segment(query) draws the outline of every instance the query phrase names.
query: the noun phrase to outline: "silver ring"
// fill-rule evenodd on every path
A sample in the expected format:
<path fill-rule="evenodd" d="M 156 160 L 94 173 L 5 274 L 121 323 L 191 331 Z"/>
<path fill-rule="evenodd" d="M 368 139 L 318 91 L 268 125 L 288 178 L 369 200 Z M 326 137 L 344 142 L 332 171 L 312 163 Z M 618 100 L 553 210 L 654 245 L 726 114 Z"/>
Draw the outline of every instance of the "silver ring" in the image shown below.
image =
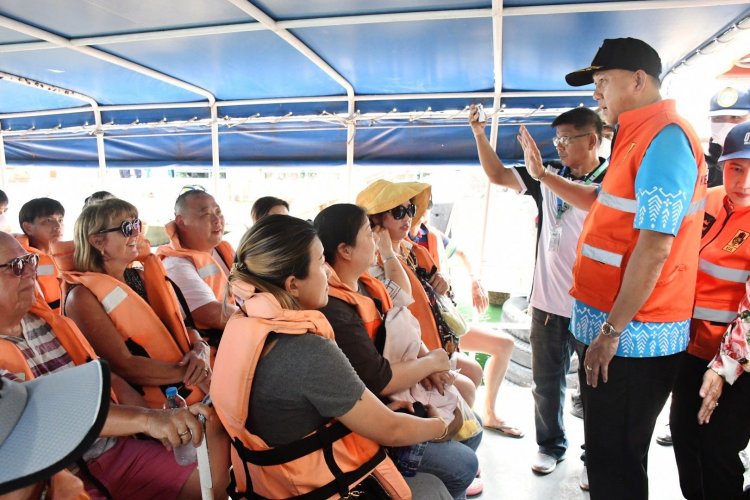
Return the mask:
<path fill-rule="evenodd" d="M 204 370 L 203 370 L 206 376 L 207 375 L 209 374 L 209 370 L 208 368 L 204 368 Z"/>
<path fill-rule="evenodd" d="M 719 404 L 718 401 L 716 403 L 715 401 L 713 407 L 715 410 L 716 406 L 717 408 Z"/>
<path fill-rule="evenodd" d="M 591 366 L 587 365 L 586 364 L 585 368 L 587 371 L 591 371 L 594 369 Z"/>
<path fill-rule="evenodd" d="M 179 433 L 178 434 L 180 437 L 185 436 L 191 434 L 191 432 L 188 428 L 185 432 Z"/>

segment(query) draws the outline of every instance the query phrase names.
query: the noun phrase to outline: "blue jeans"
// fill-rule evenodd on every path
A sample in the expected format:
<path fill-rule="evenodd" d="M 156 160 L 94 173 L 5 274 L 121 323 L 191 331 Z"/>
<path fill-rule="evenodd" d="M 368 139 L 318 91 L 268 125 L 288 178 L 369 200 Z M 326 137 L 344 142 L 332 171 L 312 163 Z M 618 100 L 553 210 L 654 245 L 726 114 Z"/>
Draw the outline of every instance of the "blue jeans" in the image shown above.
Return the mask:
<path fill-rule="evenodd" d="M 478 469 L 478 459 L 475 452 L 481 441 L 483 432 L 462 442 L 452 440 L 440 443 L 428 442 L 418 471 L 432 474 L 438 477 L 442 481 L 453 498 L 457 500 L 465 499 L 466 490 L 476 476 Z"/>
<path fill-rule="evenodd" d="M 570 318 L 557 315 L 533 308 L 530 335 L 530 341 L 532 353 L 532 375 L 533 381 L 532 392 L 535 404 L 535 422 L 538 451 L 557 459 L 562 458 L 568 446 L 563 419 L 563 413 L 567 384 L 566 375 L 570 367 L 570 359 L 574 349 L 574 337 L 569 331 Z"/>

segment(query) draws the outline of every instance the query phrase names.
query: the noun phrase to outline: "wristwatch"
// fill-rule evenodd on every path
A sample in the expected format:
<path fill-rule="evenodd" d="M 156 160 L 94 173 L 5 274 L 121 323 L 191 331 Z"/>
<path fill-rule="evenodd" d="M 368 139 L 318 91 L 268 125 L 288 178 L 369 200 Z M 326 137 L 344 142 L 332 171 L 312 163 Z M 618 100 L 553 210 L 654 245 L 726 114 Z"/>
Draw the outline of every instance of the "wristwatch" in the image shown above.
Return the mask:
<path fill-rule="evenodd" d="M 601 332 L 604 336 L 612 338 L 619 338 L 622 333 L 621 331 L 617 331 L 611 323 L 605 321 L 601 327 Z"/>

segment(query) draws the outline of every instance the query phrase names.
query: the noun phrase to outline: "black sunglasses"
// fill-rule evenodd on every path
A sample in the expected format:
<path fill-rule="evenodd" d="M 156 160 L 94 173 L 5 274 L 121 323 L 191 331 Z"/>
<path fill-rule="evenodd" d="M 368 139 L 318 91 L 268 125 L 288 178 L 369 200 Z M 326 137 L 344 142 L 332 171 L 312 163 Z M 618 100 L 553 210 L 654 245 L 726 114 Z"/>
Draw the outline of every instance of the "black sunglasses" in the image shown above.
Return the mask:
<path fill-rule="evenodd" d="M 394 219 L 398 220 L 402 219 L 407 215 L 413 218 L 416 213 L 416 207 L 413 203 L 405 207 L 402 204 L 390 210 L 389 211 Z"/>
<path fill-rule="evenodd" d="M 101 230 L 97 231 L 97 234 L 101 234 L 106 233 L 120 231 L 123 236 L 127 237 L 131 237 L 132 235 L 140 233 L 142 227 L 140 219 L 136 219 L 123 221 L 119 226 L 111 228 Z"/>
<path fill-rule="evenodd" d="M 15 276 L 19 277 L 23 276 L 27 268 L 29 268 L 36 272 L 39 260 L 39 256 L 36 254 L 26 254 L 26 255 L 19 257 L 13 259 L 4 264 L 0 265 L 0 268 L 9 267 Z"/>

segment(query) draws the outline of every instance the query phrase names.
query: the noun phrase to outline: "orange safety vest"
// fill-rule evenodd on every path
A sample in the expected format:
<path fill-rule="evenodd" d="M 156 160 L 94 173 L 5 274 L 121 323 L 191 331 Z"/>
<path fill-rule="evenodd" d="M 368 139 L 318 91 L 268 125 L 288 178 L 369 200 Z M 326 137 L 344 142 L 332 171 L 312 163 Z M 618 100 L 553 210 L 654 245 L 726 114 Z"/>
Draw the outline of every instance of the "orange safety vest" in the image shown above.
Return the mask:
<path fill-rule="evenodd" d="M 232 316 L 226 326 L 218 352 L 210 393 L 218 415 L 233 442 L 231 454 L 233 469 L 232 485 L 233 497 L 280 499 L 303 495 L 307 498 L 321 499 L 346 497 L 352 488 L 372 473 L 392 498 L 411 499 L 411 493 L 402 476 L 377 442 L 351 432 L 336 420 L 300 440 L 272 449 L 259 437 L 246 429 L 248 410 L 254 375 L 268 336 L 271 332 L 294 335 L 312 333 L 333 341 L 333 330 L 320 311 L 299 311 L 282 309 L 274 297 L 269 294 L 245 290 L 244 284 L 234 289 L 244 301 L 241 309 Z"/>
<path fill-rule="evenodd" d="M 619 128 L 607 175 L 585 221 L 578 245 L 576 261 L 573 270 L 573 285 L 570 294 L 585 304 L 608 313 L 620 291 L 624 273 L 637 242 L 639 231 L 633 228 L 636 209 L 635 180 L 643 158 L 654 137 L 669 124 L 677 124 L 685 133 L 690 143 L 696 162 L 697 178 L 691 202 L 653 291 L 632 319 L 644 322 L 674 322 L 688 320 L 692 315 L 692 301 L 679 299 L 694 296 L 706 187 L 707 171 L 700 141 L 690 125 L 676 113 L 674 100 L 664 100 L 624 113 L 619 118 Z"/>
<path fill-rule="evenodd" d="M 160 259 L 153 254 L 149 254 L 141 260 L 145 277 L 144 282 L 149 302 L 145 301 L 127 285 L 105 274 L 92 272 L 63 272 L 62 276 L 66 283 L 83 285 L 95 295 L 108 315 L 124 342 L 129 340 L 134 342 L 144 349 L 150 358 L 166 362 L 178 363 L 192 347 L 179 308 L 178 302 L 174 291 L 167 281 L 166 273 Z M 144 397 L 150 408 L 161 408 L 166 400 L 162 388 L 155 386 L 143 386 Z M 201 401 L 205 395 L 198 387 L 191 387 L 191 392 L 185 398 L 189 404 Z"/>
<path fill-rule="evenodd" d="M 439 349 L 443 347 L 440 337 L 435 319 L 429 302 L 429 298 L 415 272 L 409 264 L 399 257 L 402 266 L 406 272 L 410 282 L 412 290 L 412 297 L 415 301 L 408 308 L 412 314 L 416 317 L 420 325 L 421 337 L 423 342 L 429 350 Z M 427 250 L 423 247 L 414 243 L 410 243 L 412 252 L 416 258 L 416 266 L 424 269 L 428 272 L 437 266 Z M 401 245 L 404 250 L 408 249 L 408 244 L 402 241 Z"/>
<path fill-rule="evenodd" d="M 171 221 L 164 227 L 170 242 L 157 248 L 156 255 L 163 259 L 167 257 L 180 257 L 189 259 L 197 269 L 198 274 L 211 289 L 217 301 L 223 301 L 225 297 L 228 278 L 214 259 L 211 253 L 193 250 L 182 247 L 177 230 L 175 221 Z M 235 253 L 230 244 L 223 240 L 215 247 L 227 268 L 231 270 L 235 257 Z M 205 326 L 198 324 L 199 329 Z"/>
<path fill-rule="evenodd" d="M 39 255 L 39 262 L 37 270 L 37 283 L 38 283 L 45 301 L 55 313 L 60 313 L 62 292 L 61 289 L 61 281 L 59 277 L 59 270 L 52 257 L 46 253 L 40 250 L 30 246 L 28 236 L 24 235 L 14 235 L 23 248 L 30 253 L 34 253 Z"/>
<path fill-rule="evenodd" d="M 54 312 L 42 300 L 38 294 L 36 300 L 29 312 L 39 317 L 49 325 L 55 336 L 71 359 L 77 366 L 99 358 L 73 321 Z M 0 339 L 0 366 L 10 372 L 15 374 L 26 381 L 33 379 L 34 377 L 28 365 L 26 358 L 16 344 L 6 339 Z"/>
<path fill-rule="evenodd" d="M 721 340 L 729 325 L 737 316 L 738 305 L 745 295 L 745 285 L 750 277 L 750 207 L 735 210 L 722 185 L 708 190 L 704 223 L 704 235 L 702 239 L 696 287 L 695 302 L 691 324 L 691 337 L 687 350 L 691 354 L 709 361 L 714 357 L 719 347 Z"/>
<path fill-rule="evenodd" d="M 366 272 L 358 279 L 370 294 L 371 298 L 352 290 L 349 286 L 341 282 L 334 270 L 331 268 L 328 281 L 329 285 L 328 294 L 345 302 L 355 307 L 371 340 L 375 341 L 376 337 L 384 322 L 383 315 L 393 306 L 391 298 L 383 284 Z M 382 311 L 378 309 L 373 298 L 378 299 L 382 306 Z"/>
<path fill-rule="evenodd" d="M 446 251 L 442 239 L 438 230 L 430 226 L 423 225 L 426 229 L 427 241 L 426 249 L 428 250 L 430 256 L 434 262 L 439 272 L 441 269 L 441 263 L 447 261 Z"/>

